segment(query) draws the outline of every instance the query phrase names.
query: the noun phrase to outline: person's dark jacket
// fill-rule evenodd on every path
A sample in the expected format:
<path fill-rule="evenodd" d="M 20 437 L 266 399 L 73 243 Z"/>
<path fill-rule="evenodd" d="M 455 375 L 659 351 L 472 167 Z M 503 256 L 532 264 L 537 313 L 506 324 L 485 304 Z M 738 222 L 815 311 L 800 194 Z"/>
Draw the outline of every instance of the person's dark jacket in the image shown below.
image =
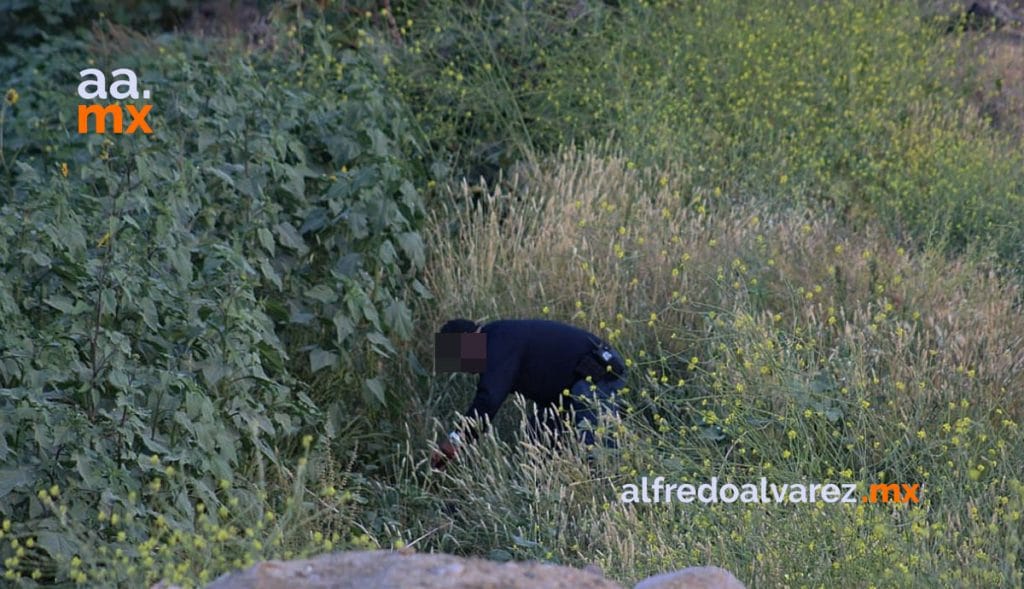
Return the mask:
<path fill-rule="evenodd" d="M 487 334 L 487 350 L 486 371 L 480 375 L 475 397 L 466 415 L 470 417 L 485 416 L 492 420 L 510 393 L 517 392 L 541 406 L 560 405 L 568 400 L 562 394 L 581 378 L 576 369 L 581 359 L 603 343 L 600 338 L 582 329 L 558 322 L 545 320 L 500 320 L 483 325 L 482 332 Z"/>

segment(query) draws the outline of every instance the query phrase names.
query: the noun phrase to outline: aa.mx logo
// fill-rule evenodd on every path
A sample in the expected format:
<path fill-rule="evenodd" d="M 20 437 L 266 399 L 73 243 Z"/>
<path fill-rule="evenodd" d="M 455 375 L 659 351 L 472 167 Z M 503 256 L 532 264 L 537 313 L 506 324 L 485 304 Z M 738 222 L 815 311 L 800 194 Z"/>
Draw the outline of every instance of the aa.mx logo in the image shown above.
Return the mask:
<path fill-rule="evenodd" d="M 152 109 L 152 104 L 146 104 L 139 107 L 134 104 L 128 104 L 123 107 L 119 104 L 101 105 L 103 104 L 78 104 L 78 132 L 82 134 L 93 132 L 100 134 L 106 134 L 109 120 L 112 133 L 116 134 L 141 132 L 150 135 L 153 131 L 145 119 Z M 82 80 L 77 89 L 78 96 L 84 100 L 140 100 L 149 100 L 151 95 L 150 89 L 139 92 L 139 80 L 134 71 L 126 68 L 116 69 L 111 74 L 111 83 L 108 90 L 105 74 L 99 69 L 89 68 L 79 72 Z M 125 111 L 131 118 L 130 124 L 125 129 Z M 94 131 L 90 131 L 89 119 L 92 118 Z"/>

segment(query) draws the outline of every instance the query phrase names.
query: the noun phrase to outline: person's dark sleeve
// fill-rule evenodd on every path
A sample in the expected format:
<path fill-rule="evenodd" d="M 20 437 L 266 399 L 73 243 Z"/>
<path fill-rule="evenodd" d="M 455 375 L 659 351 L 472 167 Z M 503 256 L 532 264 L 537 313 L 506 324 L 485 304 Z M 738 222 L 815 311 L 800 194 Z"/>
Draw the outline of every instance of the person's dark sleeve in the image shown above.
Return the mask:
<path fill-rule="evenodd" d="M 494 419 L 501 406 L 512 391 L 518 371 L 518 363 L 515 359 L 511 358 L 488 367 L 487 371 L 480 375 L 475 396 L 469 408 L 466 412 L 466 416 L 472 419 L 479 418 L 486 418 L 485 425 Z M 471 441 L 478 436 L 477 428 L 469 428 L 464 432 Z"/>

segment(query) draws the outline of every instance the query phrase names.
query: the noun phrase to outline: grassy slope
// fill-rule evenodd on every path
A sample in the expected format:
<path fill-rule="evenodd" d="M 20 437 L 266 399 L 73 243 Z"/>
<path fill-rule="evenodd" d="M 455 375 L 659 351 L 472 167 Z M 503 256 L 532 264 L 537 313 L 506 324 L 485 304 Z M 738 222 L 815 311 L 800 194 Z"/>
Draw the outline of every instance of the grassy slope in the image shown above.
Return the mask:
<path fill-rule="evenodd" d="M 401 81 L 419 101 L 419 116 L 432 139 L 475 160 L 465 167 L 472 177 L 489 169 L 478 161 L 504 163 L 573 141 L 615 139 L 634 162 L 662 166 L 693 176 L 694 199 L 718 189 L 747 202 L 828 204 L 853 223 L 877 223 L 952 252 L 979 245 L 994 247 L 1005 260 L 1021 260 L 1019 219 L 1024 213 L 1020 190 L 1024 177 L 1019 141 L 993 132 L 972 101 L 977 64 L 969 55 L 964 39 L 942 33 L 946 24 L 921 20 L 910 3 L 870 2 L 789 2 L 680 2 L 626 3 L 620 13 L 598 4 L 578 17 L 555 1 L 540 4 L 546 11 L 521 11 L 500 1 L 476 8 L 442 3 L 416 26 L 409 60 L 420 67 Z"/>
<path fill-rule="evenodd" d="M 1022 349 L 1018 288 L 997 278 L 984 257 L 956 252 L 995 253 L 1013 266 L 1020 256 L 1020 146 L 991 128 L 971 104 L 970 63 L 957 65 L 969 51 L 901 3 L 729 3 L 703 7 L 698 3 L 631 4 L 624 14 L 593 13 L 567 25 L 552 2 L 541 17 L 500 5 L 477 9 L 443 5 L 421 28 L 423 67 L 436 66 L 420 118 L 440 143 L 450 136 L 483 137 L 490 149 L 532 158 L 558 142 L 613 137 L 615 147 L 572 149 L 508 181 L 476 210 L 467 207 L 479 197 L 460 189 L 435 203 L 428 280 L 438 299 L 420 310 L 427 330 L 455 311 L 473 317 L 547 316 L 578 323 L 612 338 L 635 362 L 630 394 L 637 410 L 626 419 L 624 453 L 593 473 L 571 458 L 548 465 L 522 446 L 488 446 L 442 483 L 399 469 L 417 501 L 456 499 L 466 506 L 450 518 L 424 509 L 401 515 L 409 537 L 437 549 L 601 563 L 608 574 L 628 582 L 656 570 L 706 562 L 727 566 L 754 585 L 995 586 L 1020 583 L 1022 489 L 1014 466 L 1024 455 L 1019 432 Z M 615 503 L 615 487 L 643 474 L 701 483 L 715 475 L 743 483 L 764 475 L 774 481 L 923 482 L 926 496 L 922 507 L 625 507 Z M 468 380 L 435 381 L 422 414 L 443 417 L 467 403 Z M 414 439 L 429 432 L 426 420 L 413 419 Z"/>
<path fill-rule="evenodd" d="M 979 264 L 929 253 L 911 254 L 876 230 L 850 231 L 830 218 L 766 212 L 758 205 L 722 206 L 704 213 L 677 206 L 688 180 L 671 174 L 631 170 L 623 157 L 599 157 L 587 148 L 584 155 L 567 154 L 521 179 L 518 190 L 486 200 L 506 216 L 464 209 L 445 213 L 474 228 L 452 241 L 441 223 L 435 231 L 431 286 L 439 295 L 433 318 L 437 322 L 452 308 L 477 316 L 549 316 L 573 321 L 611 338 L 634 363 L 628 398 L 634 409 L 623 421 L 623 452 L 590 472 L 571 456 L 547 467 L 534 448 L 487 446 L 446 479 L 438 495 L 464 502 L 446 536 L 437 535 L 435 547 L 477 553 L 494 549 L 577 564 L 597 560 L 610 576 L 630 581 L 657 570 L 707 562 L 726 566 L 754 585 L 860 585 L 873 578 L 882 586 L 997 585 L 1020 579 L 1018 527 L 1023 497 L 1016 466 L 1024 455 L 1019 429 L 1022 350 L 1019 337 L 1024 321 L 1012 305 L 1020 289 L 1002 284 Z M 924 504 L 908 509 L 879 506 L 624 506 L 616 502 L 616 488 L 643 475 L 700 483 L 714 476 L 743 484 L 763 476 L 775 482 L 922 482 Z M 438 397 L 466 395 L 441 384 Z"/>

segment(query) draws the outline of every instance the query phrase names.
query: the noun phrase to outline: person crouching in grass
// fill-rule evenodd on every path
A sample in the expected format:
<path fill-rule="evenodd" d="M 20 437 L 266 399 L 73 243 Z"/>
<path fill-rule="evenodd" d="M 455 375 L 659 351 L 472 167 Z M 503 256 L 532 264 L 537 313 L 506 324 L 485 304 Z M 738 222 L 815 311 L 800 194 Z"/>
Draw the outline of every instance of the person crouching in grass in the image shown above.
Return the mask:
<path fill-rule="evenodd" d="M 569 413 L 574 416 L 575 428 L 584 444 L 591 446 L 595 443 L 594 432 L 600 411 L 617 416 L 619 408 L 614 395 L 625 386 L 626 367 L 621 355 L 600 338 L 578 327 L 549 320 L 500 320 L 482 324 L 466 319 L 453 319 L 444 324 L 435 338 L 435 368 L 437 372 L 468 372 L 480 374 L 474 398 L 465 415 L 474 422 L 490 423 L 511 393 L 517 392 L 538 405 L 543 416 L 534 420 L 531 430 L 546 428 L 557 433 L 563 429 L 559 415 Z M 480 434 L 475 426 L 454 430 L 439 444 L 431 459 L 432 468 L 440 469 L 457 456 L 460 446 L 473 441 Z M 615 444 L 606 439 L 607 446 Z"/>

